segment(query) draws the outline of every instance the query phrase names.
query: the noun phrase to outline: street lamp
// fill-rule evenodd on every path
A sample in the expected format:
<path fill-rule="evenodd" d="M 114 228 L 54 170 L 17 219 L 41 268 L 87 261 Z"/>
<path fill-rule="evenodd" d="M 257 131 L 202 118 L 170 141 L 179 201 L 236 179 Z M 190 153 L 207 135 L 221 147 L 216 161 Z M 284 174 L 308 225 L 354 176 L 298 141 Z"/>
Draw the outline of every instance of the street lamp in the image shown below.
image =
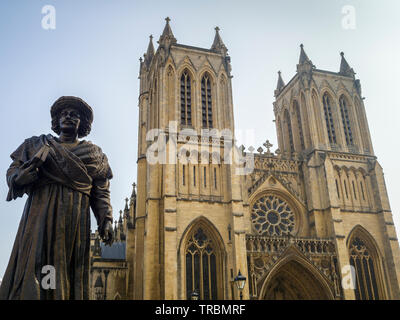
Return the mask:
<path fill-rule="evenodd" d="M 236 285 L 240 293 L 240 300 L 243 300 L 243 296 L 242 292 L 244 288 L 246 281 L 246 277 L 241 274 L 240 270 L 239 269 L 238 275 L 234 278 L 234 282 Z"/>
<path fill-rule="evenodd" d="M 191 300 L 199 300 L 199 294 L 195 291 L 194 290 L 191 294 Z"/>

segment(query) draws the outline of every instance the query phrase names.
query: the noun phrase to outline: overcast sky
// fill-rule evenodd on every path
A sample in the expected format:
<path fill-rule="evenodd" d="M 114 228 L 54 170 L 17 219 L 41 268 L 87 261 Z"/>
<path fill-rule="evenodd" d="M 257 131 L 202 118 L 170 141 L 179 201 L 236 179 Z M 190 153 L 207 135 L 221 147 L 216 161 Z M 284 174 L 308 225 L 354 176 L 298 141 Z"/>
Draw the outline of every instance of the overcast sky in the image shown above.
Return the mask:
<path fill-rule="evenodd" d="M 158 40 L 168 15 L 171 19 L 171 26 L 178 43 L 207 48 L 211 48 L 216 26 L 220 26 L 220 33 L 232 59 L 234 112 L 237 133 L 254 130 L 254 142 L 250 142 L 256 149 L 268 138 L 277 147 L 272 108 L 273 94 L 277 80 L 277 71 L 281 70 L 286 84 L 294 74 L 299 55 L 299 44 L 303 43 L 307 54 L 317 68 L 337 72 L 340 65 L 340 52 L 344 51 L 347 60 L 360 80 L 375 152 L 384 171 L 396 227 L 400 228 L 400 198 L 397 192 L 400 186 L 398 126 L 400 105 L 396 95 L 399 91 L 400 60 L 400 25 L 398 16 L 400 1 L 334 0 L 299 1 L 189 0 L 184 1 L 80 0 L 1 0 L 0 5 L 0 131 L 1 138 L 0 171 L 4 178 L 0 186 L 0 279 L 5 272 L 26 198 L 10 202 L 5 201 L 8 190 L 5 180 L 5 173 L 11 161 L 9 155 L 29 136 L 51 133 L 50 105 L 61 95 L 76 95 L 88 102 L 94 108 L 94 122 L 92 132 L 87 139 L 99 145 L 108 156 L 115 176 L 110 185 L 114 217 L 118 219 L 118 211 L 124 207 L 124 198 L 131 194 L 131 184 L 136 178 L 139 58 L 146 50 L 150 33 Z M 56 28 L 47 30 L 42 28 L 42 7 L 52 5 L 56 10 Z M 355 21 L 347 21 L 348 13 L 346 5 L 354 9 Z"/>

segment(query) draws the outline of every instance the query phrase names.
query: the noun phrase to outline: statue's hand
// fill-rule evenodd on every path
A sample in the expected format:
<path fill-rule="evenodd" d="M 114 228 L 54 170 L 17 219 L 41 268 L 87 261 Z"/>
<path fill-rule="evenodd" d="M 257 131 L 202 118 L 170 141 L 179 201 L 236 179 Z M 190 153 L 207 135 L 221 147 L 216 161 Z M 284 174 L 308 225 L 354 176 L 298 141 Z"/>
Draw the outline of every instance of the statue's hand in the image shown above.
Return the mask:
<path fill-rule="evenodd" d="M 110 221 L 105 222 L 102 227 L 99 231 L 99 233 L 101 237 L 105 244 L 110 245 L 110 247 L 113 242 L 113 229 L 112 222 Z"/>
<path fill-rule="evenodd" d="M 23 186 L 28 185 L 32 183 L 38 179 L 38 169 L 34 163 L 26 167 L 22 166 L 17 176 L 14 181 L 15 184 L 19 186 Z"/>

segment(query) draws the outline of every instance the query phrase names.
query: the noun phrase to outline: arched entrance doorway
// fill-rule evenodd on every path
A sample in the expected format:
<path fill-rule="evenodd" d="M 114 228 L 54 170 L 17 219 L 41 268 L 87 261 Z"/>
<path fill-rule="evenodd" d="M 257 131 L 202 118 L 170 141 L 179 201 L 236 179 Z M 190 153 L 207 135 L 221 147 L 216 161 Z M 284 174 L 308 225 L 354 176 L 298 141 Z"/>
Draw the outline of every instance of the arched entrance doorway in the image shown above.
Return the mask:
<path fill-rule="evenodd" d="M 328 300 L 333 299 L 332 293 L 324 279 L 316 274 L 317 270 L 310 270 L 302 264 L 295 260 L 288 261 L 273 271 L 271 273 L 267 278 L 262 293 L 261 298 L 265 300 Z"/>

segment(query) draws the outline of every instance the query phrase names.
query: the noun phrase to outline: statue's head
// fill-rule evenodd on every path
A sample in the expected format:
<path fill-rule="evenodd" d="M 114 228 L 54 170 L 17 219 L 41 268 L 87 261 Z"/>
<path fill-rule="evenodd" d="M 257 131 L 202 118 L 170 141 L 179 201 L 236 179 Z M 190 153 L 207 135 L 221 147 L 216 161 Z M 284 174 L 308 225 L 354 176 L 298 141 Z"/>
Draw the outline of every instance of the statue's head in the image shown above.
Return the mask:
<path fill-rule="evenodd" d="M 59 135 L 62 130 L 73 130 L 76 125 L 78 136 L 80 138 L 87 136 L 91 130 L 91 125 L 93 121 L 93 111 L 91 107 L 84 101 L 78 97 L 68 96 L 63 96 L 55 101 L 51 108 L 52 126 L 52 130 Z"/>

